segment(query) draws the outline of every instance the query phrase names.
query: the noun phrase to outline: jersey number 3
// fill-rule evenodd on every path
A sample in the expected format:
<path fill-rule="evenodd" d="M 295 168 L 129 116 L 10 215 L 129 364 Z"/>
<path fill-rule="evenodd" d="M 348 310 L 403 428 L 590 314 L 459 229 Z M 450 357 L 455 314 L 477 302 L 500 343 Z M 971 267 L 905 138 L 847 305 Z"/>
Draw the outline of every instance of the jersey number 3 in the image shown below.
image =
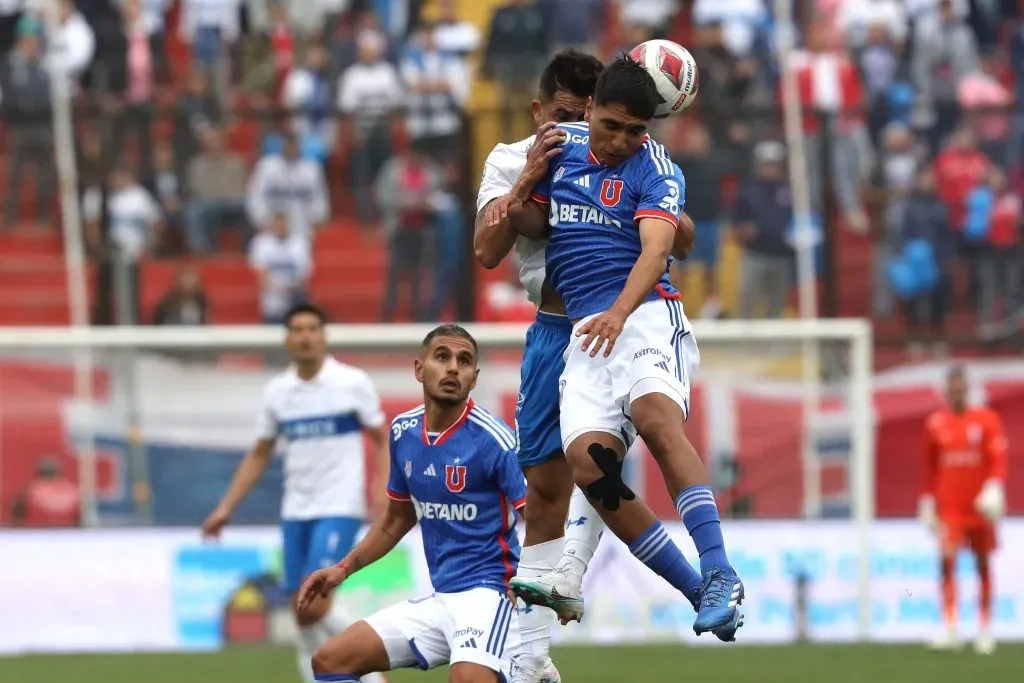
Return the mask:
<path fill-rule="evenodd" d="M 681 192 L 679 184 L 674 180 L 665 178 L 665 182 L 668 187 L 668 192 L 660 202 L 659 207 L 669 213 L 678 216 L 680 212 L 679 201 Z"/>

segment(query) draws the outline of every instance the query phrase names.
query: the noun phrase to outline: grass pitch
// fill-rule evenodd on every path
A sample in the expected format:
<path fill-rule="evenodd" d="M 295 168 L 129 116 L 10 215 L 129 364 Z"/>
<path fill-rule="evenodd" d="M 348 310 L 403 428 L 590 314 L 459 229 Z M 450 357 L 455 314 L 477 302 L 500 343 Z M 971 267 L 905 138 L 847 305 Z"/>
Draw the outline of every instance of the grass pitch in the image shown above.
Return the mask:
<path fill-rule="evenodd" d="M 967 650 L 955 653 L 932 653 L 919 646 L 851 645 L 797 645 L 777 647 L 741 646 L 698 648 L 682 646 L 617 646 L 556 649 L 553 656 L 566 683 L 597 683 L 694 681 L 776 683 L 972 683 L 999 683 L 1019 680 L 1024 667 L 1024 644 L 1004 645 L 992 656 L 980 657 Z M 234 648 L 215 654 L 55 655 L 39 655 L 0 659 L 0 680 L 4 683 L 38 683 L 45 680 L 84 683 L 298 683 L 294 650 L 266 648 Z M 402 671 L 388 674 L 389 683 L 440 683 L 447 680 L 447 668 L 430 672 Z"/>

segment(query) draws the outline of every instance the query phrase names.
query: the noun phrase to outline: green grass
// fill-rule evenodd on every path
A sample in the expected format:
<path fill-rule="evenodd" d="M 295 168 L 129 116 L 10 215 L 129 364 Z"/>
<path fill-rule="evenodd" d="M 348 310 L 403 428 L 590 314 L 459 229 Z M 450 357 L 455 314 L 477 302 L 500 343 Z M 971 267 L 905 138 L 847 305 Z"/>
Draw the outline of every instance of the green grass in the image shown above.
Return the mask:
<path fill-rule="evenodd" d="M 778 683 L 993 683 L 1019 681 L 1024 665 L 1024 644 L 1004 645 L 991 657 L 978 657 L 968 650 L 957 653 L 931 653 L 918 646 L 884 646 L 880 645 L 755 647 L 741 645 L 710 648 L 667 646 L 560 648 L 553 655 L 566 683 L 631 683 L 692 681 Z M 90 655 L 40 655 L 0 659 L 0 680 L 4 683 L 35 683 L 54 681 L 78 683 L 297 683 L 294 650 L 267 648 L 236 648 L 214 654 Z M 446 668 L 427 673 L 405 670 L 388 675 L 391 683 L 440 683 L 446 680 Z"/>

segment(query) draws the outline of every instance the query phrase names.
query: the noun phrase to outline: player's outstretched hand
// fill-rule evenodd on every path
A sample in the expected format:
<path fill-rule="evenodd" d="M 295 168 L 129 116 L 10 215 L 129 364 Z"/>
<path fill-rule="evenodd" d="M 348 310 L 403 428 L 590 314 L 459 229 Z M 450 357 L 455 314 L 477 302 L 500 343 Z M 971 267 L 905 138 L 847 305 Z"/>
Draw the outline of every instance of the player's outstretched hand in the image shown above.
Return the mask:
<path fill-rule="evenodd" d="M 205 519 L 202 525 L 202 534 L 204 539 L 214 539 L 218 538 L 222 529 L 228 522 L 230 518 L 230 511 L 220 507 L 218 507 Z"/>
<path fill-rule="evenodd" d="M 512 197 L 508 193 L 495 199 L 487 204 L 484 210 L 484 224 L 488 227 L 494 227 L 500 223 L 508 217 Z M 521 209 L 521 204 L 517 202 L 513 210 Z"/>
<path fill-rule="evenodd" d="M 576 333 L 576 337 L 586 335 L 582 345 L 582 351 L 590 350 L 590 356 L 595 358 L 604 346 L 604 356 L 608 358 L 618 337 L 621 333 L 627 316 L 610 309 L 596 316 L 582 325 Z"/>
<path fill-rule="evenodd" d="M 323 569 L 317 570 L 306 579 L 299 592 L 297 600 L 297 607 L 299 611 L 307 609 L 317 597 L 326 598 L 347 578 L 347 571 L 341 564 Z"/>

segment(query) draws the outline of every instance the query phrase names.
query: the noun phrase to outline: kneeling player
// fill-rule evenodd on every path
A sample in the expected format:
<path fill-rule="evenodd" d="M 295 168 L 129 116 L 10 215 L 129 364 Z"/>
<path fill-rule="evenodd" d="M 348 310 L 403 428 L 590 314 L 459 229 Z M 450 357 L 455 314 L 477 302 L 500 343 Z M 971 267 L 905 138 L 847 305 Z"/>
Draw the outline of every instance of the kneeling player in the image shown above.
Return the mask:
<path fill-rule="evenodd" d="M 940 541 L 943 614 L 945 629 L 931 645 L 939 650 L 959 647 L 957 631 L 956 558 L 960 548 L 969 548 L 975 556 L 980 586 L 979 631 L 974 647 L 981 655 L 993 652 L 996 645 L 989 631 L 992 601 L 992 589 L 990 557 L 996 546 L 995 523 L 1005 512 L 1004 485 L 1006 470 L 1006 441 L 1001 420 L 995 412 L 985 408 L 970 408 L 967 404 L 967 384 L 962 367 L 950 370 L 947 389 L 948 406 L 929 416 L 925 429 L 926 454 L 924 495 L 921 500 L 921 519 Z"/>
<path fill-rule="evenodd" d="M 525 481 L 517 464 L 514 434 L 501 420 L 474 404 L 469 395 L 477 380 L 477 345 L 471 334 L 457 325 L 443 325 L 428 333 L 415 364 L 416 378 L 423 384 L 424 404 L 397 417 L 391 424 L 391 466 L 387 491 L 390 501 L 385 514 L 340 564 L 313 573 L 300 591 L 300 606 L 332 592 L 345 578 L 385 556 L 419 521 L 434 594 L 387 607 L 326 642 L 312 657 L 316 681 L 351 682 L 366 674 L 405 667 L 428 669 L 449 663 L 451 683 L 492 683 L 509 678 L 510 653 L 518 642 L 517 612 L 507 590 L 520 556 L 514 512 L 525 504 Z"/>

